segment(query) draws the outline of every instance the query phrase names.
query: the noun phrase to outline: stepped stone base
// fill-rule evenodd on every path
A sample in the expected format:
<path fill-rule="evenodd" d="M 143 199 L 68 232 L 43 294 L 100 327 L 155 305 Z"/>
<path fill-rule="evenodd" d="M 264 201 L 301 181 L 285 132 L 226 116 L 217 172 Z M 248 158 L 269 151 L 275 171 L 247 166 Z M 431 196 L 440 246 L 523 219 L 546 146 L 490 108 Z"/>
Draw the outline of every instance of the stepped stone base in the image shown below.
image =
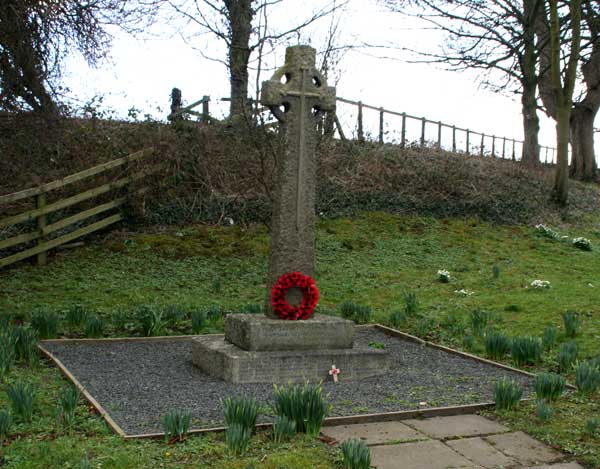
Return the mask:
<path fill-rule="evenodd" d="M 390 359 L 387 351 L 368 347 L 358 347 L 343 349 L 325 349 L 305 351 L 292 350 L 276 351 L 247 351 L 227 341 L 221 335 L 209 335 L 192 338 L 192 362 L 207 374 L 234 383 L 273 383 L 284 384 L 289 381 L 298 382 L 307 381 L 316 382 L 329 379 L 328 371 L 334 363 L 341 371 L 339 377 L 341 381 L 360 379 L 383 374 L 389 369 Z"/>
<path fill-rule="evenodd" d="M 341 349 L 352 348 L 354 336 L 355 326 L 353 322 L 339 317 L 315 314 L 307 320 L 291 321 L 271 318 L 258 314 L 231 314 L 226 317 L 225 326 L 225 340 L 247 351 L 313 350 L 322 349 Z"/>

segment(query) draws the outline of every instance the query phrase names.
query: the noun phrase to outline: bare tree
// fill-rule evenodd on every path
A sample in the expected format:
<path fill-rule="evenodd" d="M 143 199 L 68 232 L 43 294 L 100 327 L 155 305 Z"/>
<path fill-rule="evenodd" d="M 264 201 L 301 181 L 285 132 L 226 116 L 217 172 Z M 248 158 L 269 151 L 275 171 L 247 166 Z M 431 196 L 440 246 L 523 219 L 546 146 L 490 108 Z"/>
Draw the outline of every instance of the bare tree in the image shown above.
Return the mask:
<path fill-rule="evenodd" d="M 520 93 L 523 119 L 524 143 L 522 162 L 529 166 L 539 165 L 539 119 L 537 115 L 537 57 L 535 39 L 535 19 L 543 5 L 543 0 L 491 0 L 487 1 L 473 0 L 380 0 L 391 10 L 418 17 L 446 34 L 447 39 L 440 52 L 415 50 L 421 61 L 443 64 L 452 70 L 476 69 L 482 71 L 481 80 L 483 85 L 497 92 L 511 92 Z"/>
<path fill-rule="evenodd" d="M 93 65 L 105 56 L 111 38 L 105 27 L 109 24 L 117 24 L 122 27 L 134 29 L 136 24 L 149 17 L 153 10 L 141 1 L 113 0 L 98 0 L 90 1 L 70 0 L 49 2 L 42 0 L 3 0 L 0 4 L 0 107 L 9 110 L 27 108 L 39 112 L 55 114 L 58 110 L 55 86 L 61 74 L 63 60 L 68 53 L 77 50 Z"/>
<path fill-rule="evenodd" d="M 280 41 L 298 34 L 304 29 L 342 7 L 348 1 L 328 1 L 324 6 L 301 19 L 297 23 L 282 30 L 278 29 L 267 21 L 268 17 L 267 10 L 285 0 L 168 0 L 169 5 L 190 23 L 199 29 L 199 34 L 210 33 L 226 44 L 228 55 L 226 60 L 204 52 L 202 48 L 194 47 L 203 53 L 205 57 L 222 62 L 228 67 L 230 80 L 230 116 L 238 116 L 247 113 L 249 74 L 249 66 L 252 54 L 258 53 L 257 60 L 262 63 L 265 45 L 269 44 L 272 48 Z M 193 45 L 193 39 L 188 37 L 187 41 Z M 295 3 L 289 0 L 290 7 Z"/>
<path fill-rule="evenodd" d="M 581 0 L 569 0 L 568 5 L 568 16 L 567 27 L 569 39 L 568 47 L 561 47 L 561 39 L 565 33 L 561 31 L 558 0 L 547 0 L 547 8 L 544 9 L 548 24 L 550 69 L 549 73 L 552 85 L 552 105 L 555 111 L 557 142 L 557 161 L 553 194 L 554 200 L 561 205 L 566 205 L 568 198 L 568 149 L 569 143 L 570 121 L 573 104 L 573 95 L 575 87 L 581 40 Z"/>
<path fill-rule="evenodd" d="M 600 4 L 589 0 L 583 0 L 581 7 L 582 21 L 582 30 L 580 61 L 580 79 L 583 91 L 573 104 L 570 119 L 570 136 L 572 152 L 571 158 L 570 175 L 576 179 L 590 181 L 595 179 L 597 167 L 594 151 L 594 122 L 600 106 Z M 540 62 L 540 95 L 547 114 L 557 120 L 557 110 L 554 97 L 554 87 L 551 70 L 550 24 L 548 15 L 540 15 L 537 31 L 539 36 Z M 569 40 L 568 34 L 569 28 L 564 26 L 561 32 L 564 40 Z M 565 9 L 562 23 L 566 24 L 570 13 Z"/>

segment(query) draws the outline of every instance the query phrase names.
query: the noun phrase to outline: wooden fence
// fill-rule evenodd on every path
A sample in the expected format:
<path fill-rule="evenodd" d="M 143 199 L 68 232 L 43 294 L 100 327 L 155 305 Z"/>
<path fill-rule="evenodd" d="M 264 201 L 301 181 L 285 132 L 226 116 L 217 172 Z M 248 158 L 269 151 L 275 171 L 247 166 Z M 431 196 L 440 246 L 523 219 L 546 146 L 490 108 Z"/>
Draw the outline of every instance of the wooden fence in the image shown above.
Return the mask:
<path fill-rule="evenodd" d="M 379 122 L 378 136 L 377 141 L 381 144 L 385 143 L 385 115 L 401 117 L 400 139 L 399 143 L 401 147 L 405 147 L 409 141 L 407 137 L 407 120 L 419 121 L 420 129 L 420 137 L 417 144 L 422 148 L 431 143 L 440 148 L 445 148 L 454 152 L 461 151 L 469 155 L 490 156 L 517 160 L 517 153 L 522 154 L 523 141 L 508 137 L 487 134 L 445 123 L 428 119 L 367 104 L 360 101 L 354 101 L 340 97 L 336 97 L 338 102 L 357 107 L 356 130 L 356 139 L 360 142 L 366 142 L 364 127 L 364 110 L 373 110 L 378 112 Z M 201 99 L 172 113 L 168 116 L 169 121 L 186 114 L 190 114 L 198 116 L 202 122 L 210 122 L 210 96 L 206 95 Z M 540 146 L 540 156 L 546 164 L 554 163 L 556 152 L 554 147 Z M 336 114 L 334 120 L 335 127 L 341 140 L 346 141 L 347 137 L 339 118 Z M 437 138 L 432 142 L 426 139 L 426 126 L 435 126 L 437 130 Z M 442 134 L 444 128 L 451 130 L 451 143 L 444 145 Z M 202 114 L 190 110 L 202 104 Z M 463 147 L 459 143 L 459 137 L 460 133 L 465 137 Z M 250 105 L 258 105 L 257 101 L 249 99 Z M 222 98 L 217 101 L 230 101 L 230 98 Z M 264 112 L 266 108 L 259 108 L 257 112 Z M 519 146 L 521 151 L 517 152 Z"/>
<path fill-rule="evenodd" d="M 151 164 L 141 169 L 135 169 L 131 163 L 145 161 L 155 154 L 155 148 L 148 148 L 124 157 L 107 162 L 69 176 L 22 191 L 0 196 L 0 213 L 8 205 L 31 199 L 36 203 L 34 207 L 0 220 L 0 230 L 9 233 L 15 231 L 20 233 L 0 240 L 0 268 L 36 255 L 38 265 L 45 265 L 48 251 L 113 224 L 123 219 L 122 212 L 113 213 L 103 218 L 98 217 L 122 206 L 127 202 L 130 195 L 146 192 L 145 186 L 134 191 L 130 189 L 133 183 L 163 169 L 163 164 Z M 87 189 L 73 195 L 48 203 L 48 194 L 54 191 L 94 176 L 106 176 L 108 172 L 117 168 L 121 169 L 109 182 Z M 48 223 L 48 215 L 98 197 L 107 193 L 109 200 L 75 213 L 70 209 L 65 218 Z M 90 219 L 92 223 L 68 232 L 68 228 Z M 58 233 L 58 237 L 50 238 L 51 233 Z M 8 255 L 2 256 L 2 251 L 8 251 Z"/>
<path fill-rule="evenodd" d="M 490 135 L 438 121 L 429 120 L 425 117 L 412 116 L 406 113 L 393 111 L 360 102 L 338 97 L 336 101 L 357 107 L 357 141 L 366 141 L 364 129 L 364 109 L 377 111 L 379 115 L 378 141 L 384 144 L 385 128 L 385 114 L 401 117 L 400 140 L 399 145 L 404 148 L 408 142 L 407 137 L 407 120 L 411 119 L 418 122 L 420 126 L 420 137 L 417 144 L 421 147 L 425 147 L 428 142 L 426 138 L 426 127 L 433 124 L 437 131 L 437 138 L 433 143 L 439 148 L 443 147 L 442 132 L 443 128 L 451 129 L 451 145 L 446 145 L 447 149 L 454 151 L 452 152 L 462 151 L 468 155 L 477 154 L 481 156 L 488 154 L 493 157 L 509 158 L 515 160 L 517 155 L 517 145 L 523 146 L 523 141 L 503 136 Z M 540 146 L 540 155 L 547 164 L 554 162 L 555 154 L 555 148 L 546 146 Z M 463 133 L 465 139 L 463 148 L 459 147 L 457 134 Z M 340 125 L 338 120 L 337 124 L 339 131 Z M 339 135 L 343 138 L 343 131 Z"/>

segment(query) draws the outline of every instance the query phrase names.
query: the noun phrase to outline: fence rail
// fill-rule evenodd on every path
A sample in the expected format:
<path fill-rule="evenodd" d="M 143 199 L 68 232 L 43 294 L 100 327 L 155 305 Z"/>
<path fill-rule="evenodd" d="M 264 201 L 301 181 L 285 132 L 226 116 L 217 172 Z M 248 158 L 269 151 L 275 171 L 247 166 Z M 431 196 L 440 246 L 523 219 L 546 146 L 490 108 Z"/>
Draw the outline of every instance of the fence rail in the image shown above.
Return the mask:
<path fill-rule="evenodd" d="M 443 129 L 449 129 L 451 133 L 451 144 L 445 147 L 453 152 L 462 151 L 469 155 L 477 154 L 481 156 L 488 154 L 493 157 L 517 160 L 517 146 L 521 147 L 521 155 L 523 141 L 508 137 L 485 133 L 454 125 L 380 107 L 340 97 L 336 97 L 338 102 L 357 107 L 356 130 L 356 139 L 360 142 L 366 141 L 364 119 L 364 110 L 372 110 L 379 113 L 378 143 L 385 143 L 385 115 L 401 117 L 400 140 L 400 146 L 405 147 L 409 141 L 407 137 L 407 121 L 412 120 L 417 121 L 420 126 L 420 136 L 418 140 L 418 146 L 423 147 L 432 140 L 426 140 L 426 131 L 428 126 L 437 126 L 437 137 L 433 142 L 438 148 L 442 148 L 443 140 Z M 201 99 L 185 107 L 178 108 L 168 116 L 169 120 L 188 114 L 199 116 L 202 122 L 210 122 L 210 96 L 206 95 Z M 554 163 L 556 152 L 554 147 L 540 146 L 540 155 L 546 164 Z M 347 140 L 347 134 L 344 130 L 338 115 L 335 114 L 333 122 L 341 140 Z M 202 113 L 190 111 L 202 103 Z M 249 105 L 259 105 L 256 100 L 249 98 Z M 216 100 L 226 102 L 232 99 L 226 97 Z M 460 134 L 464 135 L 463 145 L 460 144 Z M 259 108 L 256 112 L 262 112 L 266 108 Z"/>
<path fill-rule="evenodd" d="M 437 138 L 434 142 L 438 148 L 442 148 L 442 129 L 451 129 L 452 136 L 450 149 L 454 152 L 463 151 L 468 155 L 477 154 L 483 157 L 486 152 L 486 139 L 491 141 L 491 146 L 488 153 L 493 157 L 509 158 L 515 160 L 517 145 L 523 145 L 523 141 L 508 137 L 484 133 L 446 123 L 412 115 L 404 112 L 393 111 L 361 102 L 338 97 L 336 101 L 357 107 L 357 141 L 365 141 L 364 124 L 364 109 L 377 111 L 379 115 L 378 141 L 384 144 L 385 130 L 385 114 L 401 117 L 400 146 L 404 147 L 408 142 L 407 137 L 407 121 L 410 119 L 418 122 L 420 126 L 419 146 L 423 147 L 427 144 L 426 135 L 426 125 L 434 125 L 437 129 Z M 553 163 L 555 155 L 555 148 L 546 146 L 539 146 L 543 154 L 545 163 Z M 463 148 L 459 145 L 457 133 L 463 133 L 465 137 Z M 337 123 L 339 132 L 340 125 L 338 119 Z M 475 147 L 478 152 L 471 152 Z M 340 136 L 344 135 L 340 131 Z"/>
<path fill-rule="evenodd" d="M 68 216 L 48 225 L 48 215 L 118 189 L 128 188 L 131 184 L 159 171 L 164 167 L 161 163 L 154 164 L 128 174 L 113 181 L 99 185 L 51 203 L 47 204 L 47 194 L 55 190 L 64 188 L 74 183 L 103 174 L 113 169 L 128 165 L 134 162 L 145 160 L 155 154 L 155 148 L 148 148 L 135 153 L 98 165 L 88 169 L 39 186 L 13 193 L 0 196 L 0 207 L 29 198 L 35 198 L 35 207 L 0 220 L 0 228 L 15 228 L 19 225 L 35 222 L 36 229 L 0 240 L 0 250 L 26 245 L 21 250 L 0 258 L 0 268 L 37 255 L 37 265 L 45 265 L 48 251 L 120 221 L 123 217 L 121 213 L 114 213 L 87 225 L 49 240 L 49 235 L 123 206 L 128 200 L 128 195 L 143 193 L 148 189 L 144 187 L 131 192 L 127 195 L 119 195 L 108 201 Z M 32 247 L 26 247 L 31 242 L 37 243 Z"/>

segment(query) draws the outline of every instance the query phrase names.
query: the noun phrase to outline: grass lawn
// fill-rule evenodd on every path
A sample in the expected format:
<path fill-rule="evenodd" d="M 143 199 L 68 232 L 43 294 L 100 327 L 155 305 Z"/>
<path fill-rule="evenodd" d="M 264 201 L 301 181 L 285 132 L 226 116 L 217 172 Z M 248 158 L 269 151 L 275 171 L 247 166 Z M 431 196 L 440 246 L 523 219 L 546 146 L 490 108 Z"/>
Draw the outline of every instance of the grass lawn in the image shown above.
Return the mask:
<path fill-rule="evenodd" d="M 595 250 L 585 251 L 573 247 L 569 241 L 544 237 L 534 227 L 490 225 L 474 220 L 403 217 L 380 213 L 368 213 L 353 219 L 320 220 L 318 229 L 316 278 L 321 292 L 320 311 L 335 313 L 342 302 L 351 301 L 373 308 L 372 321 L 389 324 L 391 314 L 405 309 L 405 294 L 416 293 L 419 309 L 396 325 L 401 329 L 438 342 L 484 355 L 483 341 L 475 336 L 470 320 L 473 310 L 489 311 L 490 326 L 511 336 L 540 335 L 549 325 L 559 329 L 558 342 L 565 341 L 562 313 L 575 310 L 583 322 L 577 340 L 580 360 L 600 356 L 600 218 L 586 218 L 555 228 L 561 236 L 590 238 Z M 15 322 L 27 321 L 34 310 L 49 310 L 63 313 L 77 304 L 104 319 L 106 336 L 142 335 L 135 311 L 145 304 L 164 311 L 166 334 L 191 334 L 190 311 L 211 311 L 203 332 L 214 332 L 222 329 L 222 314 L 263 302 L 269 237 L 265 228 L 187 226 L 143 233 L 119 232 L 82 248 L 54 256 L 46 268 L 22 265 L 0 273 L 0 312 Z M 243 458 L 229 455 L 222 435 L 190 437 L 186 442 L 172 445 L 154 441 L 125 442 L 111 433 L 100 418 L 82 403 L 78 406 L 76 422 L 71 432 L 65 432 L 57 418 L 57 394 L 67 383 L 54 368 L 43 361 L 31 367 L 20 365 L 10 372 L 2 389 L 20 378 L 34 383 L 37 390 L 36 410 L 31 424 L 16 420 L 2 450 L 4 464 L 10 467 L 76 467 L 89 461 L 92 467 L 169 467 L 177 465 L 192 467 L 341 467 L 338 449 L 299 435 L 289 444 L 274 445 L 265 432 L 256 435 Z M 543 423 L 535 417 L 535 404 L 522 405 L 517 411 L 495 415 L 507 423 L 574 455 L 591 467 L 600 467 L 600 430 L 594 435 L 585 434 L 586 421 L 593 415 L 600 416 L 598 393 L 590 398 L 570 395 L 553 404 L 555 414 Z M 545 353 L 540 364 L 528 370 L 557 370 L 556 346 Z M 83 337 L 83 328 L 68 328 L 62 320 L 59 335 L 67 337 Z M 450 271 L 451 282 L 441 284 L 436 274 L 441 268 Z M 550 281 L 549 289 L 531 288 L 532 280 Z M 6 392 L 0 392 L 0 404 L 7 405 Z M 572 381 L 572 371 L 565 376 Z"/>

